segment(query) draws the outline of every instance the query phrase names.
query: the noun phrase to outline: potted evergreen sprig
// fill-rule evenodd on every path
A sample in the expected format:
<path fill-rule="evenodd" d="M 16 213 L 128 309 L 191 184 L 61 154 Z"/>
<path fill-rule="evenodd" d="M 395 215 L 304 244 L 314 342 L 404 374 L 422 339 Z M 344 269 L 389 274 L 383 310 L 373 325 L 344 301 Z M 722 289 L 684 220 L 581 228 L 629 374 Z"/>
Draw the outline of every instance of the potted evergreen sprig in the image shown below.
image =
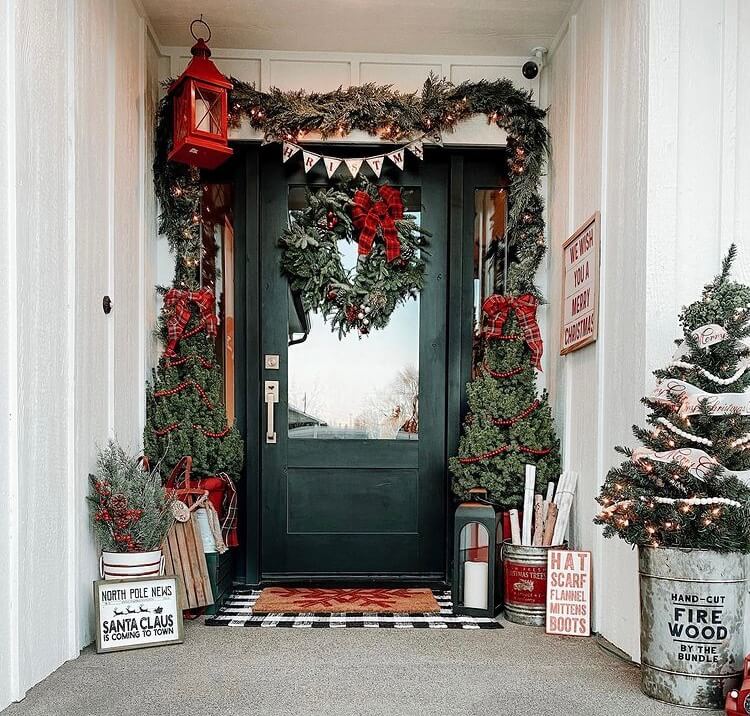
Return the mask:
<path fill-rule="evenodd" d="M 158 471 L 145 469 L 138 459 L 130 456 L 115 441 L 110 441 L 98 454 L 96 473 L 90 476 L 91 491 L 87 498 L 94 531 L 102 551 L 100 570 L 104 579 L 112 579 L 158 575 L 164 570 L 161 546 L 174 521 L 172 508 L 174 500 L 169 491 L 164 488 Z"/>
<path fill-rule="evenodd" d="M 604 526 L 604 537 L 616 536 L 639 548 L 642 688 L 649 695 L 663 701 L 696 708 L 722 708 L 725 694 L 738 680 L 742 669 L 744 603 L 747 579 L 745 554 L 750 553 L 750 392 L 750 287 L 728 279 L 737 248 L 732 246 L 722 265 L 722 272 L 704 288 L 701 299 L 683 308 L 679 317 L 684 337 L 666 368 L 654 371 L 657 386 L 643 401 L 649 409 L 646 428 L 634 426 L 634 435 L 643 445 L 634 449 L 617 448 L 627 459 L 609 471 L 597 501 L 602 509 L 595 521 Z"/>

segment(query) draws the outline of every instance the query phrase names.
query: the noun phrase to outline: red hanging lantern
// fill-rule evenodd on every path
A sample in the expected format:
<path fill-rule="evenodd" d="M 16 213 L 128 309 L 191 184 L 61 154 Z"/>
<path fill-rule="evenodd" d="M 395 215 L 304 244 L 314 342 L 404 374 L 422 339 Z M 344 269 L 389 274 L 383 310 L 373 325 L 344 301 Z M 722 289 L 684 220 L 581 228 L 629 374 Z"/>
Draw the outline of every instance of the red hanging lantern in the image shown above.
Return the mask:
<path fill-rule="evenodd" d="M 202 19 L 191 22 L 191 33 L 197 42 L 191 49 L 192 59 L 183 73 L 170 87 L 169 92 L 173 99 L 173 147 L 169 155 L 169 160 L 207 169 L 215 169 L 234 153 L 228 146 L 228 91 L 233 86 L 210 59 L 211 53 L 206 43 L 211 38 L 210 27 Z M 203 24 L 208 31 L 208 38 L 197 37 L 193 31 L 195 24 Z"/>

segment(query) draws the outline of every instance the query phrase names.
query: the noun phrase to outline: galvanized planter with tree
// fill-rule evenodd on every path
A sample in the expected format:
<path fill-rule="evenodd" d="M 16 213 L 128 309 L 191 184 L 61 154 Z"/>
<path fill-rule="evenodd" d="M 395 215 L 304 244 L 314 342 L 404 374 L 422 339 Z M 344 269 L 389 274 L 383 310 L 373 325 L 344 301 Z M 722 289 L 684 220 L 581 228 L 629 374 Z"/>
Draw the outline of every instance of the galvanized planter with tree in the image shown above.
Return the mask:
<path fill-rule="evenodd" d="M 718 276 L 704 288 L 701 299 L 683 308 L 679 317 L 684 336 L 667 367 L 653 372 L 658 382 L 654 391 L 643 400 L 650 410 L 645 428 L 634 426 L 634 433 L 644 446 L 634 449 L 616 448 L 628 458 L 610 471 L 597 500 L 602 508 L 595 521 L 604 526 L 604 537 L 618 536 L 639 548 L 642 688 L 647 695 L 660 700 L 694 708 L 722 708 L 726 693 L 740 682 L 743 658 L 743 631 L 747 575 L 745 555 L 750 551 L 750 392 L 750 287 L 728 279 L 737 248 L 732 246 Z"/>

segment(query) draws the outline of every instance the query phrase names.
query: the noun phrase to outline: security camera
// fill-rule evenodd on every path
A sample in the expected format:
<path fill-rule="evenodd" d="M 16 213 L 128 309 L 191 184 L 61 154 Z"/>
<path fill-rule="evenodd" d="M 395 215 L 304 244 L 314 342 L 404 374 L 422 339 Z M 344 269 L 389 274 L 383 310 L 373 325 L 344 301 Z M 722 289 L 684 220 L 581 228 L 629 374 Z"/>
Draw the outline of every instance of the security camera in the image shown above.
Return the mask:
<path fill-rule="evenodd" d="M 539 66 L 535 61 L 531 61 L 531 60 L 524 63 L 522 67 L 522 72 L 523 76 L 527 79 L 535 79 L 539 72 Z"/>
<path fill-rule="evenodd" d="M 544 58 L 548 51 L 546 47 L 533 47 L 530 52 L 530 56 L 534 58 L 529 60 L 522 65 L 522 73 L 525 78 L 531 80 L 535 79 L 544 65 Z"/>

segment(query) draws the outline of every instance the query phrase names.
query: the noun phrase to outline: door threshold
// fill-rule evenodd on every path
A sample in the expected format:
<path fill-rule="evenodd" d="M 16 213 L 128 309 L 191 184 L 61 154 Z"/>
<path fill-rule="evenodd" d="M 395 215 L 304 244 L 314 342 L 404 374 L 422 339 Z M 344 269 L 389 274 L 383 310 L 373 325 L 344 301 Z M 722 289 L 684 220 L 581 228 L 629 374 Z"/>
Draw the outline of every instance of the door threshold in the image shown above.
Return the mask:
<path fill-rule="evenodd" d="M 261 581 L 256 585 L 244 585 L 262 588 L 268 586 L 282 585 L 287 586 L 315 586 L 324 585 L 328 587 L 345 587 L 373 585 L 382 588 L 395 588 L 418 587 L 444 590 L 449 589 L 450 585 L 443 573 L 415 574 L 325 574 L 270 573 L 262 575 Z"/>

